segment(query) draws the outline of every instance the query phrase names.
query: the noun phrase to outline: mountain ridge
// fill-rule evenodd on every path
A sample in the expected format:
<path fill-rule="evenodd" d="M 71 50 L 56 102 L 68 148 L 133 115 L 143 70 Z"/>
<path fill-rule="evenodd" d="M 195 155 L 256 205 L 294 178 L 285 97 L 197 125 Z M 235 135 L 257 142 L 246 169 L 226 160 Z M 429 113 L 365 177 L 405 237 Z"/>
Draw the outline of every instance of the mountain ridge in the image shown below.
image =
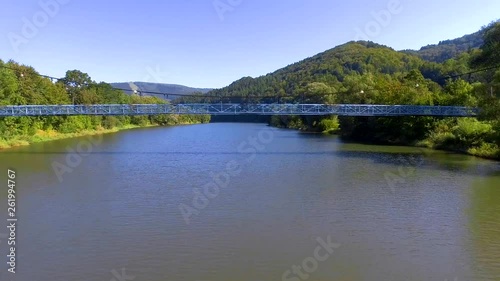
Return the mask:
<path fill-rule="evenodd" d="M 485 43 L 483 39 L 486 31 L 490 27 L 496 23 L 500 22 L 500 20 L 495 20 L 483 27 L 479 31 L 469 34 L 467 34 L 461 37 L 453 39 L 443 40 L 436 44 L 431 44 L 422 47 L 418 50 L 407 49 L 400 51 L 416 55 L 427 61 L 441 63 L 445 62 L 445 61 L 456 57 L 465 52 L 480 48 Z"/>
<path fill-rule="evenodd" d="M 334 50 L 357 43 L 364 44 L 368 48 L 386 48 L 395 52 L 414 56 L 420 58 L 423 62 L 442 63 L 448 60 L 456 58 L 462 54 L 478 48 L 483 44 L 483 38 L 487 25 L 474 33 L 468 34 L 458 38 L 445 40 L 441 41 L 436 44 L 431 44 L 424 46 L 418 50 L 395 50 L 394 48 L 369 41 L 351 41 L 291 64 L 267 74 L 256 77 L 245 76 L 239 79 L 222 88 L 194 88 L 182 85 L 174 84 L 140 82 L 118 83 L 111 83 L 112 86 L 126 90 L 125 92 L 130 94 L 136 92 L 152 92 L 167 93 L 175 95 L 185 95 L 213 93 L 220 93 L 221 89 L 231 88 L 235 86 L 240 89 L 246 87 L 243 85 L 250 85 L 254 80 L 286 72 L 290 70 L 294 71 L 294 67 L 299 67 L 303 63 L 310 63 L 311 60 L 320 60 Z M 357 68 L 356 64 L 348 67 Z M 496 22 L 499 20 L 490 22 L 490 25 Z M 425 77 L 433 76 L 430 74 Z M 145 93 L 144 95 L 153 95 Z M 165 95 L 159 95 L 160 98 Z"/>
<path fill-rule="evenodd" d="M 437 44 L 431 44 L 424 46 L 418 50 L 413 50 L 409 49 L 405 50 L 401 50 L 401 52 L 417 55 L 424 60 L 438 63 L 442 63 L 448 60 L 456 57 L 462 53 L 471 51 L 473 49 L 477 49 L 481 47 L 483 43 L 484 28 L 472 34 L 468 34 L 458 38 L 445 40 L 441 41 Z"/>
<path fill-rule="evenodd" d="M 201 94 L 205 94 L 214 89 L 211 88 L 196 88 L 178 84 L 156 83 L 134 81 L 136 82 L 120 82 L 110 83 L 111 86 L 124 90 L 125 93 L 129 94 L 138 93 L 142 93 L 143 96 L 154 96 L 159 97 L 165 99 L 172 99 L 172 97 L 166 97 L 165 93 L 166 94 L 177 95 L 186 95 Z M 157 93 L 163 93 L 158 95 L 152 94 L 152 92 Z"/>

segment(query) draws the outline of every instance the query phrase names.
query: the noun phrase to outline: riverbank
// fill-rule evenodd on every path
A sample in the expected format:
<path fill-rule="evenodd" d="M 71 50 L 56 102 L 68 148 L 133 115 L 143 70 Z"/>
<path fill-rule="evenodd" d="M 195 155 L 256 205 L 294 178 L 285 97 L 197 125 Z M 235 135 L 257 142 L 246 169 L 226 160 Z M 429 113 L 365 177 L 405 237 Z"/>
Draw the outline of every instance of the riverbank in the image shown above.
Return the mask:
<path fill-rule="evenodd" d="M 270 125 L 277 128 L 295 130 L 312 134 L 337 135 L 345 140 L 364 144 L 396 146 L 418 147 L 432 149 L 438 151 L 443 151 L 450 152 L 477 157 L 490 160 L 500 161 L 500 147 L 492 143 L 482 142 L 476 144 L 470 147 L 457 145 L 457 141 L 456 140 L 460 138 L 449 133 L 444 134 L 432 132 L 428 137 L 422 140 L 413 142 L 401 141 L 394 141 L 396 142 L 377 140 L 374 139 L 370 140 L 353 137 L 343 134 L 337 123 L 329 121 L 329 126 L 311 127 L 306 125 L 301 122 L 293 122 L 286 124 L 281 123 L 281 124 L 271 122 Z M 461 142 L 465 142 L 462 138 Z"/>
<path fill-rule="evenodd" d="M 473 156 L 485 159 L 500 161 L 500 148 L 496 145 L 488 143 L 484 143 L 479 146 L 466 149 L 460 149 L 452 147 L 443 146 L 438 144 L 433 143 L 431 139 L 426 139 L 418 142 L 411 146 L 427 148 L 435 150 L 444 151 Z"/>
<path fill-rule="evenodd" d="M 166 126 L 180 126 L 200 124 L 203 122 L 197 123 L 187 122 L 185 123 L 180 123 L 173 125 L 161 125 L 155 124 L 141 125 L 132 125 L 132 124 L 116 127 L 110 129 L 106 129 L 102 127 L 94 130 L 84 130 L 79 132 L 73 133 L 61 133 L 54 130 L 38 130 L 34 135 L 28 136 L 16 136 L 10 139 L 5 139 L 0 137 L 0 151 L 12 148 L 24 146 L 28 146 L 32 144 L 72 138 L 88 136 L 101 135 L 115 133 L 122 131 L 141 128 L 155 127 Z"/>
<path fill-rule="evenodd" d="M 30 136 L 16 136 L 10 139 L 0 138 L 0 151 L 11 148 L 31 145 L 31 144 L 72 138 L 105 134 L 115 133 L 120 131 L 146 127 L 154 127 L 159 125 L 137 126 L 139 125 L 126 125 L 128 126 L 116 127 L 111 129 L 107 129 L 101 128 L 94 130 L 85 130 L 80 132 L 74 133 L 61 133 L 54 130 L 38 130 L 34 135 Z"/>
<path fill-rule="evenodd" d="M 390 143 L 392 142 L 372 142 L 359 140 L 354 138 L 342 137 L 345 141 L 346 140 L 359 143 L 375 145 L 396 146 L 401 146 L 414 147 L 425 148 L 440 151 L 450 152 L 465 155 L 477 157 L 485 159 L 492 160 L 500 161 L 500 148 L 494 144 L 484 143 L 480 146 L 467 149 L 460 149 L 453 147 L 449 147 L 439 144 L 434 143 L 431 139 L 427 139 L 420 141 L 412 143 L 400 142 Z M 330 135 L 340 135 L 336 133 Z"/>

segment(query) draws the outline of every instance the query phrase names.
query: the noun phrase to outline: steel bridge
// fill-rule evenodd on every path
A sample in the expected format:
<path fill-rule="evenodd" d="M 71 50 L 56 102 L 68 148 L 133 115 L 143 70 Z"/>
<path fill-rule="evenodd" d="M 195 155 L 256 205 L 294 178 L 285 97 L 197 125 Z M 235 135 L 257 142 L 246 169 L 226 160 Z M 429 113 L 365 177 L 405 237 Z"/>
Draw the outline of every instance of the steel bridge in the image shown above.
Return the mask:
<path fill-rule="evenodd" d="M 189 115 L 287 115 L 316 116 L 327 115 L 350 116 L 432 116 L 455 117 L 470 117 L 477 116 L 479 112 L 478 108 L 454 106 L 428 106 L 406 105 L 383 105 L 349 104 L 330 105 L 320 104 L 236 104 L 232 103 L 208 104 L 133 104 L 71 105 L 32 105 L 10 106 L 0 106 L 0 117 L 43 116 L 58 116 L 91 115 L 99 116 L 140 115 L 180 114 Z"/>

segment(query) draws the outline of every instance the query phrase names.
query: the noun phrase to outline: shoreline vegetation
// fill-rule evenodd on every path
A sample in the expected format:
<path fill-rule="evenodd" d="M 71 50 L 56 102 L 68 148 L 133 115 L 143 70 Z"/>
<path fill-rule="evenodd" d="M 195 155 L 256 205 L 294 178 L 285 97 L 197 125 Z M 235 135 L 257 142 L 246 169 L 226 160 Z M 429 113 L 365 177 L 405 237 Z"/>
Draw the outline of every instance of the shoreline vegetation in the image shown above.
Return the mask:
<path fill-rule="evenodd" d="M 271 118 L 269 125 L 278 128 L 296 130 L 308 133 L 328 135 L 336 135 L 345 140 L 352 141 L 364 144 L 394 146 L 421 147 L 440 151 L 444 151 L 478 157 L 491 160 L 500 160 L 498 156 L 500 149 L 497 145 L 485 144 L 468 149 L 462 149 L 455 147 L 443 145 L 443 141 L 439 135 L 434 134 L 423 140 L 411 143 L 405 142 L 398 142 L 376 141 L 350 137 L 342 134 L 340 126 L 339 118 L 336 116 L 321 120 L 320 122 L 315 122 L 311 125 L 304 124 L 303 118 L 296 116 L 275 116 Z M 201 124 L 208 123 L 208 119 L 203 122 L 194 121 L 184 122 L 180 122 L 173 124 L 162 125 L 154 124 L 146 124 L 141 126 L 132 124 L 108 129 L 101 127 L 90 130 L 85 130 L 73 133 L 63 133 L 52 130 L 38 130 L 34 135 L 16 136 L 10 139 L 5 139 L 0 137 L 0 151 L 23 146 L 28 146 L 37 143 L 88 136 L 101 135 L 115 133 L 127 130 L 166 126 L 177 126 Z M 448 118 L 447 122 L 459 121 L 456 118 Z M 469 118 L 474 122 L 474 118 Z"/>
<path fill-rule="evenodd" d="M 219 102 L 258 103 L 347 104 L 363 104 L 453 106 L 479 107 L 482 113 L 476 118 L 442 118 L 426 116 L 382 117 L 366 117 L 276 116 L 269 119 L 270 126 L 333 134 L 338 134 L 345 139 L 365 143 L 416 146 L 467 154 L 500 161 L 500 21 L 491 23 L 479 32 L 483 37 L 483 45 L 458 52 L 446 60 L 425 60 L 411 52 L 397 51 L 389 47 L 366 41 L 350 42 L 288 66 L 275 72 L 257 78 L 245 77 L 224 88 L 213 90 L 204 95 L 184 97 L 179 102 Z M 128 95 L 106 83 L 95 83 L 88 74 L 76 70 L 68 71 L 65 77 L 55 82 L 39 74 L 32 68 L 10 61 L 6 63 L 0 60 L 0 105 L 89 104 L 164 104 L 168 101 L 148 96 Z M 210 122 L 212 116 L 158 115 L 154 116 L 116 116 L 18 117 L 0 118 L 0 147 L 13 146 L 99 131 L 133 127 L 159 126 Z M 426 51 L 442 55 L 429 57 L 444 57 L 447 48 L 439 50 L 433 48 Z"/>
<path fill-rule="evenodd" d="M 352 141 L 358 143 L 376 145 L 417 147 L 426 148 L 438 151 L 443 151 L 472 156 L 490 160 L 495 160 L 500 161 L 500 148 L 497 144 L 485 142 L 481 140 L 481 135 L 492 131 L 493 124 L 489 122 L 482 122 L 474 118 L 444 118 L 437 122 L 442 126 L 428 132 L 426 138 L 419 140 L 409 140 L 393 139 L 390 141 L 386 138 L 379 138 L 370 136 L 370 131 L 363 135 L 354 135 L 350 132 L 346 132 L 342 130 L 342 123 L 346 123 L 346 118 L 336 116 L 320 120 L 317 118 L 294 116 L 274 116 L 268 125 L 278 128 L 297 130 L 303 132 L 328 135 L 336 135 L 347 141 Z M 375 118 L 365 118 L 370 119 L 375 120 Z"/>
<path fill-rule="evenodd" d="M 155 97 L 135 95 L 128 95 L 106 83 L 97 83 L 91 79 L 89 75 L 76 70 L 68 71 L 65 77 L 55 83 L 49 79 L 38 74 L 32 67 L 24 66 L 12 61 L 5 63 L 0 60 L 0 105 L 10 105 L 81 104 L 85 105 L 94 104 L 167 104 L 168 101 Z M 91 135 L 111 133 L 129 129 L 156 126 L 166 126 L 208 123 L 211 117 L 207 115 L 174 115 L 128 116 L 58 116 L 36 117 L 10 117 L 0 118 L 0 150 L 47 141 Z"/>
<path fill-rule="evenodd" d="M 449 40 L 433 47 L 425 48 L 425 59 L 419 56 L 420 52 L 397 51 L 389 47 L 367 41 L 349 42 L 260 77 L 245 77 L 224 88 L 211 91 L 209 95 L 221 100 L 230 100 L 235 97 L 244 97 L 244 102 L 320 104 L 423 105 L 428 106 L 454 106 L 477 107 L 481 109 L 480 115 L 475 118 L 443 118 L 428 116 L 379 117 L 335 117 L 289 116 L 273 117 L 270 122 L 271 126 L 297 129 L 307 131 L 336 133 L 345 139 L 365 143 L 417 146 L 462 153 L 500 161 L 500 21 L 491 23 L 473 36 L 467 36 L 454 40 Z M 206 98 L 196 100 L 191 97 L 190 101 L 202 101 Z"/>
<path fill-rule="evenodd" d="M 129 127 L 117 128 L 109 129 L 105 129 L 87 130 L 76 133 L 62 133 L 52 130 L 47 131 L 41 130 L 37 131 L 34 135 L 28 136 L 16 136 L 10 139 L 6 139 L 0 138 L 0 151 L 18 147 L 27 146 L 37 143 L 47 142 L 59 140 L 63 139 L 67 139 L 80 137 L 97 135 L 113 133 L 120 131 L 129 129 L 136 128 L 134 125 Z"/>
<path fill-rule="evenodd" d="M 364 144 L 394 146 L 421 147 L 440 151 L 444 151 L 483 158 L 491 160 L 500 160 L 498 157 L 499 147 L 484 143 L 482 147 L 477 147 L 467 150 L 450 147 L 439 146 L 434 138 L 430 138 L 420 141 L 412 143 L 397 143 L 365 141 L 358 139 L 342 136 L 337 117 L 322 120 L 328 120 L 323 122 L 317 128 L 308 128 L 301 123 L 300 118 L 295 116 L 279 116 L 280 120 L 284 118 L 295 120 L 289 126 L 285 126 L 272 119 L 269 125 L 277 128 L 297 130 L 303 132 L 327 135 L 335 135 L 339 136 L 345 140 L 353 141 Z M 52 130 L 47 131 L 39 130 L 33 135 L 27 136 L 18 136 L 7 140 L 0 137 L 0 151 L 18 147 L 27 146 L 38 143 L 89 136 L 110 134 L 128 130 L 144 128 L 161 127 L 157 124 L 150 124 L 142 126 L 134 125 L 129 125 L 107 129 L 101 127 L 93 130 L 86 130 L 75 133 L 62 133 Z M 171 124 L 162 126 L 177 126 L 202 124 L 207 122 L 188 122 L 184 123 Z"/>
<path fill-rule="evenodd" d="M 150 124 L 142 126 L 134 125 L 129 125 L 107 129 L 101 127 L 96 129 L 90 130 L 85 130 L 74 133 L 63 133 L 52 130 L 45 131 L 43 130 L 38 130 L 34 135 L 20 136 L 16 136 L 10 139 L 5 139 L 0 137 L 0 153 L 4 150 L 25 146 L 27 146 L 38 143 L 55 141 L 58 140 L 75 138 L 89 136 L 102 135 L 120 132 L 123 131 L 143 128 L 160 127 L 160 125 L 156 124 Z M 186 122 L 182 123 L 167 125 L 163 125 L 163 127 L 176 126 L 189 125 L 202 124 L 202 122 Z"/>

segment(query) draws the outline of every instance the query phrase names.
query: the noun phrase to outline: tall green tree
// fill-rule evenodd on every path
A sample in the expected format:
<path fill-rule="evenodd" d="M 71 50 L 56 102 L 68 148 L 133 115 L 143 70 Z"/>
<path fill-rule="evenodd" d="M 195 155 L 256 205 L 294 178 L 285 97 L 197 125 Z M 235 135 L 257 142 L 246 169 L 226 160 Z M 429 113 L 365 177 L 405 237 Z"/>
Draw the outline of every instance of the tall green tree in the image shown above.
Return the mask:
<path fill-rule="evenodd" d="M 489 71 L 484 75 L 486 78 L 486 83 L 476 86 L 476 93 L 480 100 L 480 105 L 482 109 L 482 117 L 486 119 L 493 119 L 500 123 L 500 70 L 495 69 L 490 71 Z M 484 36 L 484 44 L 481 48 L 481 52 L 471 60 L 471 66 L 475 68 L 500 66 L 500 22 L 497 22 L 490 25 L 487 29 Z"/>
<path fill-rule="evenodd" d="M 70 95 L 72 102 L 75 104 L 80 97 L 79 97 L 85 89 L 87 89 L 94 84 L 94 83 L 89 75 L 78 70 L 70 70 L 72 71 L 67 71 L 65 77 L 60 81 L 65 85 L 69 95 Z"/>
<path fill-rule="evenodd" d="M 500 65 L 500 22 L 496 22 L 487 27 L 484 37 L 484 43 L 481 49 L 482 52 L 477 55 L 472 61 L 472 66 L 475 68 L 494 66 Z"/>

